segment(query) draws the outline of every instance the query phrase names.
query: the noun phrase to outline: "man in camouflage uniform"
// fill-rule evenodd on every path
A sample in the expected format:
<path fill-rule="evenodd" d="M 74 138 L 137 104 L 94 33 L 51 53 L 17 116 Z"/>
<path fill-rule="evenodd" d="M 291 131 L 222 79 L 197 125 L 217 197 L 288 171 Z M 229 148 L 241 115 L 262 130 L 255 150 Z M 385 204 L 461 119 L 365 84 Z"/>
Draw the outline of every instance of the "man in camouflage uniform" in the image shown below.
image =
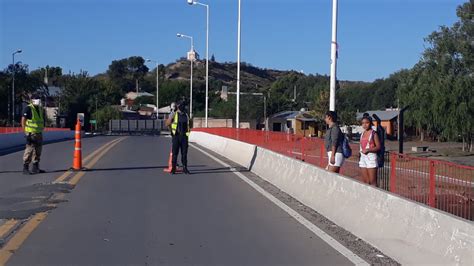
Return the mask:
<path fill-rule="evenodd" d="M 26 142 L 26 146 L 23 158 L 23 174 L 33 174 L 44 173 L 44 171 L 39 168 L 39 164 L 42 150 L 43 138 L 43 131 L 45 124 L 45 114 L 43 109 L 41 105 L 41 99 L 39 95 L 33 95 L 31 98 L 31 103 L 24 108 L 21 121 L 22 127 L 25 134 Z M 31 172 L 30 172 L 29 168 L 31 162 L 33 164 Z"/>

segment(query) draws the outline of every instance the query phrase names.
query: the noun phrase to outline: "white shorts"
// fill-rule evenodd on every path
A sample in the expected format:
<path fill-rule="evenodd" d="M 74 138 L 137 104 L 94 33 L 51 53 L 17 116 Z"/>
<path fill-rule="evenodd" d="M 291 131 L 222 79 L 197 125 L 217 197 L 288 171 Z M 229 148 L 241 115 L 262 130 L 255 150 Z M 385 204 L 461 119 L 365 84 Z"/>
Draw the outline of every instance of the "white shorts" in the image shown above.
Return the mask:
<path fill-rule="evenodd" d="M 341 167 L 345 159 L 342 153 L 340 153 L 336 152 L 335 159 L 335 164 L 331 164 L 330 160 L 332 153 L 332 151 L 328 152 L 327 151 L 328 159 L 328 165 L 336 167 Z"/>
<path fill-rule="evenodd" d="M 360 153 L 361 157 L 360 156 L 359 167 L 362 168 L 377 168 L 378 166 L 377 154 L 375 153 L 368 153 L 367 155 L 362 153 Z"/>

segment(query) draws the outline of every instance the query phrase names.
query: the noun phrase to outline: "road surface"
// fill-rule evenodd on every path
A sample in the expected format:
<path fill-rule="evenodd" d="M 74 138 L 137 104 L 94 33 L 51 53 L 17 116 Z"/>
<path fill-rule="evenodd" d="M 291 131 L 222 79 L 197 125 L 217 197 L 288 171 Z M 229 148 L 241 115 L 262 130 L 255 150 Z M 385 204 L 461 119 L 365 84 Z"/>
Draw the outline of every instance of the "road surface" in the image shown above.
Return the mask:
<path fill-rule="evenodd" d="M 26 177 L 21 174 L 21 152 L 0 156 L 0 215 L 0 219 L 13 218 L 19 223 L 6 239 L 0 254 L 0 264 L 5 261 L 9 265 L 183 265 L 353 265 L 355 260 L 329 244 L 281 208 L 253 188 L 236 175 L 231 168 L 225 167 L 191 146 L 189 153 L 189 168 L 193 175 L 170 175 L 162 171 L 167 165 L 171 139 L 162 136 L 132 136 L 128 137 L 96 137 L 83 140 L 84 158 L 90 155 L 85 164 L 91 168 L 85 172 L 64 174 L 71 164 L 73 143 L 69 141 L 45 145 L 42 166 L 48 173 Z M 13 206 L 19 206 L 24 212 L 12 212 Z M 52 203 L 50 195 L 56 195 Z M 248 174 L 239 168 L 243 175 Z"/>

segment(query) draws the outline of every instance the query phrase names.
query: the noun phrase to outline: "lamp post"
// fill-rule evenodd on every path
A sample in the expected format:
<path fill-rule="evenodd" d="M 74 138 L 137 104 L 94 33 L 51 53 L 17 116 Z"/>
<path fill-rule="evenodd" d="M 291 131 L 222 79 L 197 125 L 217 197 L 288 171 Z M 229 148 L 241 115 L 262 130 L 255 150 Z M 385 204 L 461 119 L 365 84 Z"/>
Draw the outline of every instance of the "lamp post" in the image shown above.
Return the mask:
<path fill-rule="evenodd" d="M 159 65 L 157 60 L 147 59 L 146 58 L 146 62 L 151 62 L 155 63 L 156 67 L 156 99 L 157 115 L 157 119 L 159 119 Z"/>
<path fill-rule="evenodd" d="M 335 105 L 336 85 L 337 62 L 337 51 L 338 47 L 337 38 L 337 30 L 338 0 L 333 0 L 332 13 L 332 30 L 331 53 L 331 59 L 330 82 L 330 111 L 335 111 Z"/>
<path fill-rule="evenodd" d="M 14 127 L 15 123 L 15 74 L 16 70 L 15 59 L 15 54 L 23 53 L 21 49 L 17 49 L 16 51 L 12 53 L 12 63 L 13 67 L 12 76 L 12 127 Z"/>
<path fill-rule="evenodd" d="M 238 23 L 237 54 L 237 90 L 236 111 L 236 129 L 240 128 L 240 75 L 241 45 L 241 0 L 238 0 Z"/>
<path fill-rule="evenodd" d="M 188 54 L 188 59 L 189 59 L 191 63 L 189 64 L 191 65 L 190 70 L 190 118 L 193 118 L 193 63 L 195 59 L 192 54 Z M 177 37 L 181 38 L 185 38 L 190 39 L 191 43 L 191 49 L 190 53 L 194 53 L 194 38 L 191 36 L 186 35 L 178 33 L 177 36 Z"/>
<path fill-rule="evenodd" d="M 208 104 L 209 98 L 208 94 L 209 88 L 209 15 L 210 17 L 209 5 L 205 4 L 192 0 L 187 0 L 188 4 L 193 5 L 197 5 L 204 6 L 206 9 L 206 82 L 205 103 L 205 126 L 207 129 L 208 125 Z"/>

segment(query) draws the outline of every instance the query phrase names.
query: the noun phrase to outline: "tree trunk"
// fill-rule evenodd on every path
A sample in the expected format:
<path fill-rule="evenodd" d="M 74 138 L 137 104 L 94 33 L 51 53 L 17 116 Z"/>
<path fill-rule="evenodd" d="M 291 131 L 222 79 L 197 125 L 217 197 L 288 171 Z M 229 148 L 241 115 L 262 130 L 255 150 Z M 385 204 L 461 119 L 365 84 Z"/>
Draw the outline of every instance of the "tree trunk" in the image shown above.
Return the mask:
<path fill-rule="evenodd" d="M 424 132 L 422 128 L 420 128 L 420 141 L 423 142 L 424 140 Z"/>
<path fill-rule="evenodd" d="M 471 135 L 469 138 L 469 152 L 473 152 L 474 151 L 473 142 L 473 138 Z"/>
<path fill-rule="evenodd" d="M 466 151 L 466 139 L 464 135 L 462 138 L 462 150 L 463 152 Z"/>

